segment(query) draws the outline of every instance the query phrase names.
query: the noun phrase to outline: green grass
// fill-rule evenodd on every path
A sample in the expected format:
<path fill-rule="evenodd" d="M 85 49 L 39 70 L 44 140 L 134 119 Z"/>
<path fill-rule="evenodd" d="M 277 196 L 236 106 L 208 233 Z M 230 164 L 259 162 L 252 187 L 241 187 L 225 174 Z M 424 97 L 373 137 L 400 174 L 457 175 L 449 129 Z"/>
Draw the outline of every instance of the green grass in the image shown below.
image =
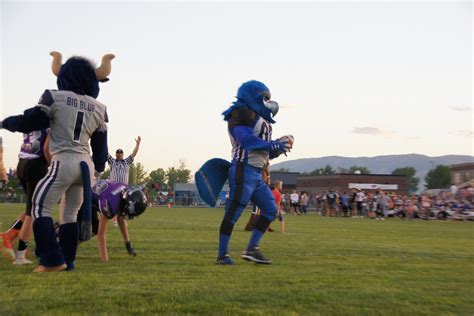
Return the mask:
<path fill-rule="evenodd" d="M 246 212 L 236 226 L 231 243 L 231 257 L 237 262 L 237 266 L 215 266 L 218 228 L 222 217 L 222 209 L 175 209 L 151 208 L 142 217 L 130 222 L 130 235 L 139 257 L 132 258 L 127 255 L 118 229 L 110 226 L 108 235 L 110 263 L 100 263 L 95 238 L 80 246 L 75 271 L 50 274 L 31 274 L 33 266 L 13 266 L 1 257 L 0 264 L 0 315 L 129 314 L 175 314 L 334 315 L 363 314 L 394 315 L 470 315 L 474 314 L 473 223 L 452 222 L 349 219 L 320 217 L 313 214 L 305 216 L 286 216 L 288 234 L 275 233 L 266 234 L 261 246 L 264 253 L 275 262 L 267 267 L 239 260 L 240 253 L 246 244 L 250 234 L 242 230 L 249 216 Z M 4 204 L 0 206 L 0 220 L 4 230 L 20 211 L 23 206 Z"/>

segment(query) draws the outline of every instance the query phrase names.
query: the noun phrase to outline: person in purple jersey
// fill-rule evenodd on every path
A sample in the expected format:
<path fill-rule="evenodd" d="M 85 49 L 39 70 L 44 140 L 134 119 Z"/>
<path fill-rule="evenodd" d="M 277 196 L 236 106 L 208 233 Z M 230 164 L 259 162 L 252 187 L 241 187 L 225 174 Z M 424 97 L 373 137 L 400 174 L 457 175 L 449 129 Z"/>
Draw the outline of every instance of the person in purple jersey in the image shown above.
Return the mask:
<path fill-rule="evenodd" d="M 147 204 L 147 200 L 145 195 L 142 191 L 140 187 L 134 186 L 129 186 L 123 183 L 105 180 L 101 180 L 95 187 L 92 198 L 93 215 L 93 222 L 95 218 L 93 225 L 93 231 L 98 237 L 98 246 L 100 258 L 104 262 L 108 262 L 108 256 L 106 238 L 108 221 L 116 216 L 125 218 L 132 219 L 140 215 L 146 210 Z M 137 256 L 131 245 L 127 226 L 121 224 L 120 228 L 125 244 L 128 253 L 132 256 Z M 97 213 L 101 214 L 97 224 Z M 77 221 L 82 220 L 82 216 L 80 214 Z"/>
<path fill-rule="evenodd" d="M 49 156 L 48 145 L 48 135 L 46 129 L 23 134 L 23 142 L 20 149 L 18 166 L 17 167 L 17 177 L 24 190 L 26 197 L 26 210 L 20 214 L 12 226 L 5 232 L 0 235 L 3 242 L 3 252 L 7 259 L 14 260 L 13 264 L 20 265 L 29 264 L 33 263 L 26 258 L 27 248 L 28 242 L 32 234 L 32 226 L 33 222 L 31 214 L 33 193 L 39 181 L 46 175 L 48 167 L 47 157 Z M 19 240 L 18 250 L 15 252 L 13 249 L 16 236 Z"/>

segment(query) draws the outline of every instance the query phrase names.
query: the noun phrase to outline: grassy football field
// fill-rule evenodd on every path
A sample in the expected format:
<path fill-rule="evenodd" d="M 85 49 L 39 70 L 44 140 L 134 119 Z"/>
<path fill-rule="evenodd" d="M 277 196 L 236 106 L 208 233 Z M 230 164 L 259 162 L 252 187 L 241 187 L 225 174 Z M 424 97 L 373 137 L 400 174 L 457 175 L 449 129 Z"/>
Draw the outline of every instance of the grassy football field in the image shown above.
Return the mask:
<path fill-rule="evenodd" d="M 109 226 L 108 238 L 110 262 L 100 263 L 95 239 L 80 245 L 75 271 L 49 274 L 32 274 L 33 266 L 14 266 L 2 257 L 0 261 L 0 315 L 131 314 L 179 314 L 330 315 L 374 314 L 383 315 L 472 315 L 474 311 L 474 223 L 409 221 L 396 220 L 376 221 L 363 219 L 325 218 L 312 214 L 305 216 L 286 216 L 288 234 L 282 235 L 275 224 L 276 232 L 267 234 L 261 244 L 264 254 L 273 260 L 273 265 L 263 266 L 240 260 L 239 256 L 247 242 L 249 235 L 243 228 L 249 216 L 248 212 L 244 213 L 234 232 L 230 245 L 232 258 L 237 262 L 236 266 L 215 266 L 218 229 L 222 215 L 222 209 L 150 208 L 139 218 L 130 222 L 131 240 L 138 255 L 135 259 L 127 255 L 118 228 Z M 22 205 L 1 204 L 0 209 L 0 220 L 4 231 L 22 209 Z"/>

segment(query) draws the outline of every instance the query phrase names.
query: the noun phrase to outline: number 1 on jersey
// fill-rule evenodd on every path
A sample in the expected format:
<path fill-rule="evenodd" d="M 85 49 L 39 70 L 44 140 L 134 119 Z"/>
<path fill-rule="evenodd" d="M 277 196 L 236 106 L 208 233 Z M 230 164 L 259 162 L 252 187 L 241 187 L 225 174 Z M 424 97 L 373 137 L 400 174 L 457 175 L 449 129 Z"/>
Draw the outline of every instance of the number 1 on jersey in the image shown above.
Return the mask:
<path fill-rule="evenodd" d="M 76 141 L 80 141 L 80 136 L 82 131 L 82 127 L 85 113 L 81 111 L 79 111 L 78 110 L 75 124 L 73 140 Z"/>

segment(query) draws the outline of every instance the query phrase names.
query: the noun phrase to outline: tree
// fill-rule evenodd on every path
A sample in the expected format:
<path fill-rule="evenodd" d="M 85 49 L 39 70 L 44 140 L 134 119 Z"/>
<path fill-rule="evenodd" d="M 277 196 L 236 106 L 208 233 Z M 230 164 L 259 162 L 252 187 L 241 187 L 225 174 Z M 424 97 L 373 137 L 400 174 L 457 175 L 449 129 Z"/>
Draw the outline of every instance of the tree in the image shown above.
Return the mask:
<path fill-rule="evenodd" d="M 416 169 L 412 167 L 404 167 L 402 168 L 398 168 L 392 171 L 391 175 L 403 175 L 405 176 L 408 188 L 408 194 L 411 194 L 417 191 L 418 191 L 419 178 L 415 177 L 416 171 Z"/>
<path fill-rule="evenodd" d="M 175 183 L 188 183 L 191 177 L 191 170 L 187 169 L 184 161 L 180 160 L 180 164 L 178 168 L 173 167 L 169 167 L 166 172 L 167 184 L 170 189 L 173 189 Z"/>
<path fill-rule="evenodd" d="M 289 168 L 280 168 L 278 169 L 272 170 L 272 172 L 289 172 Z"/>
<path fill-rule="evenodd" d="M 147 178 L 147 185 L 153 189 L 157 186 L 154 185 L 158 184 L 160 190 L 166 189 L 167 187 L 166 182 L 165 184 L 166 178 L 166 173 L 164 169 L 160 168 L 157 169 L 152 171 L 151 171 L 148 177 Z"/>
<path fill-rule="evenodd" d="M 336 172 L 330 165 L 326 165 L 324 168 L 320 168 L 316 169 L 309 174 L 311 175 L 328 175 L 335 174 Z"/>
<path fill-rule="evenodd" d="M 21 194 L 24 193 L 23 188 L 19 181 L 17 177 L 16 172 L 11 172 L 7 174 L 8 179 L 8 183 L 5 187 L 5 188 L 2 187 L 2 189 L 6 189 L 10 190 L 11 192 L 15 191 L 17 194 Z"/>
<path fill-rule="evenodd" d="M 449 186 L 451 181 L 449 167 L 445 165 L 439 165 L 435 168 L 430 170 L 426 176 L 425 179 L 426 184 L 425 185 L 426 189 L 438 189 L 445 188 Z"/>
<path fill-rule="evenodd" d="M 351 166 L 349 169 L 349 173 L 353 173 L 352 174 L 356 173 L 356 171 L 360 171 L 360 174 L 371 174 L 370 170 L 366 167 L 364 166 Z"/>
<path fill-rule="evenodd" d="M 106 168 L 108 169 L 106 170 L 105 171 L 101 173 L 100 178 L 103 179 L 109 179 L 110 175 L 110 168 Z"/>
<path fill-rule="evenodd" d="M 129 172 L 129 184 L 132 185 L 141 185 L 145 184 L 147 171 L 145 170 L 143 164 L 139 163 L 132 163 L 132 165 L 130 165 Z"/>

